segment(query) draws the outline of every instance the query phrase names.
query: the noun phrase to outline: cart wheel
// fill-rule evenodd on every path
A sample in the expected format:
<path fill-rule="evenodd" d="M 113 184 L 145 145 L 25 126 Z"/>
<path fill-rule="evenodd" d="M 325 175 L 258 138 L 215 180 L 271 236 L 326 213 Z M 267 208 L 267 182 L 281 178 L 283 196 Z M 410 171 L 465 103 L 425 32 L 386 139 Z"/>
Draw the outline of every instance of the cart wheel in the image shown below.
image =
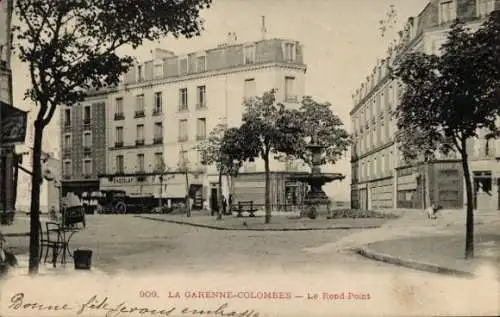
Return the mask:
<path fill-rule="evenodd" d="M 124 214 L 127 212 L 127 207 L 125 203 L 123 202 L 118 202 L 115 206 L 115 213 Z"/>

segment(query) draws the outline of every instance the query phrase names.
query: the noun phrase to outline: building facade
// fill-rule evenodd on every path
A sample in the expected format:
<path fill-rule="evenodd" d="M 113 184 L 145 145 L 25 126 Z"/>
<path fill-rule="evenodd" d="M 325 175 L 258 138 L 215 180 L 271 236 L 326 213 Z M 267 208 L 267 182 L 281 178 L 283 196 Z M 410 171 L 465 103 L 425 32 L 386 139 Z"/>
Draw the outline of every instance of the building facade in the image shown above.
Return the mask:
<path fill-rule="evenodd" d="M 105 173 L 106 169 L 106 94 L 95 93 L 89 97 L 83 102 L 70 107 L 61 107 L 60 124 L 61 130 L 60 147 L 62 182 L 62 194 L 64 198 L 69 192 L 74 193 L 81 197 L 82 195 L 88 196 L 94 192 L 99 191 L 99 179 L 98 175 Z"/>
<path fill-rule="evenodd" d="M 80 166 L 85 158 L 80 147 L 82 142 L 71 145 L 74 164 L 73 171 L 82 177 L 77 181 L 94 181 L 99 173 L 99 190 L 123 190 L 130 196 L 160 197 L 173 200 L 183 200 L 187 191 L 187 184 L 197 184 L 196 198 L 207 199 L 216 194 L 218 177 L 215 168 L 202 166 L 196 146 L 207 137 L 211 130 L 221 123 L 236 127 L 241 124 L 244 99 L 257 96 L 273 88 L 277 89 L 277 101 L 292 105 L 300 101 L 304 93 L 304 81 L 306 66 L 303 61 L 302 46 L 297 41 L 278 39 L 268 39 L 246 43 L 237 43 L 232 34 L 227 43 L 211 49 L 180 55 L 161 49 L 154 50 L 152 60 L 140 63 L 131 68 L 118 86 L 99 93 L 88 92 L 89 97 L 81 105 L 88 105 L 101 100 L 106 110 L 99 110 L 99 116 L 90 120 L 94 128 L 94 119 L 103 120 L 107 128 L 100 128 L 99 140 L 105 139 L 105 154 L 95 158 L 92 178 L 86 180 Z M 234 185 L 237 201 L 239 194 L 263 204 L 264 166 L 260 160 L 245 163 Z M 272 179 L 275 187 L 292 188 L 287 191 L 301 190 L 300 186 L 286 181 L 285 176 L 298 170 L 298 165 L 273 162 L 271 168 L 273 172 Z M 248 197 L 248 182 L 254 183 L 257 176 L 258 190 Z M 230 182 L 224 177 L 223 191 L 227 197 Z M 81 126 L 77 116 L 83 113 L 80 107 L 72 117 Z M 286 200 L 277 192 L 273 204 Z M 79 139 L 84 131 L 79 127 L 76 133 Z M 97 142 L 96 135 L 92 139 Z"/>
<path fill-rule="evenodd" d="M 459 158 L 453 153 L 446 156 L 438 154 L 434 161 L 426 163 L 409 164 L 404 161 L 395 141 L 397 130 L 396 123 L 392 115 L 403 93 L 403 85 L 391 77 L 390 69 L 404 53 L 418 51 L 430 54 L 439 54 L 451 24 L 457 18 L 466 21 L 471 30 L 477 28 L 494 9 L 500 8 L 500 0 L 431 0 L 418 16 L 409 18 L 397 41 L 387 49 L 387 57 L 378 61 L 374 69 L 353 95 L 354 107 L 350 113 L 352 124 L 354 141 L 351 152 L 352 179 L 351 184 L 351 203 L 353 208 L 368 209 L 411 208 L 424 208 L 435 202 L 445 208 L 462 208 L 466 200 L 464 192 L 463 172 Z M 481 131 L 479 139 L 469 140 L 469 148 L 472 154 L 470 163 L 475 185 L 476 208 L 499 209 L 499 167 L 500 145 L 499 141 L 489 137 L 486 132 Z"/>

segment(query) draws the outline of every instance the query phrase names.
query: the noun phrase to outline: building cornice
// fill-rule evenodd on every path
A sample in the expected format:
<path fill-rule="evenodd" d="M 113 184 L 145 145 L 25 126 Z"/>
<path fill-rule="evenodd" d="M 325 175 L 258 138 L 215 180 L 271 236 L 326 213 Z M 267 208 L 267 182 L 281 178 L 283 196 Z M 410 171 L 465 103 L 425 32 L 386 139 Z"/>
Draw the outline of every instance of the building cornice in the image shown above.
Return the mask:
<path fill-rule="evenodd" d="M 150 87 L 186 81 L 190 81 L 205 78 L 211 78 L 236 73 L 246 72 L 271 68 L 279 68 L 295 70 L 306 72 L 308 67 L 304 64 L 295 64 L 280 62 L 268 62 L 264 63 L 256 63 L 248 65 L 238 65 L 238 66 L 205 72 L 165 78 L 159 79 L 154 79 L 138 83 L 123 84 L 116 90 L 118 91 Z"/>
<path fill-rule="evenodd" d="M 354 159 L 351 159 L 351 163 L 355 163 L 359 161 L 364 158 L 369 156 L 380 151 L 390 147 L 396 143 L 393 141 L 389 141 L 391 142 L 386 143 L 363 154 L 359 156 Z"/>

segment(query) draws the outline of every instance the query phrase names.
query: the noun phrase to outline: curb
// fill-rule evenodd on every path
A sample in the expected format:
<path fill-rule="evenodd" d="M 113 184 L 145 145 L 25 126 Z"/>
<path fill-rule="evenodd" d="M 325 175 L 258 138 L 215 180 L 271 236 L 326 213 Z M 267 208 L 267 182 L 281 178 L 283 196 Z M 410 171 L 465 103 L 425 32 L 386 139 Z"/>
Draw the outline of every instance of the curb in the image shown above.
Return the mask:
<path fill-rule="evenodd" d="M 26 233 L 9 233 L 1 234 L 5 237 L 19 237 L 28 236 L 31 234 L 28 232 L 24 232 Z"/>
<path fill-rule="evenodd" d="M 394 256 L 374 251 L 367 248 L 354 248 L 350 250 L 364 257 L 369 259 L 386 263 L 400 266 L 417 270 L 440 274 L 471 278 L 477 277 L 472 273 L 468 272 L 445 267 L 434 264 L 420 262 L 412 260 L 408 260 L 404 259 Z"/>
<path fill-rule="evenodd" d="M 339 230 L 362 229 L 373 229 L 381 227 L 379 226 L 347 226 L 331 227 L 309 228 L 236 228 L 216 226 L 200 224 L 174 220 L 162 219 L 152 217 L 144 216 L 133 216 L 139 218 L 156 221 L 190 226 L 203 228 L 222 231 L 308 231 L 331 230 Z"/>

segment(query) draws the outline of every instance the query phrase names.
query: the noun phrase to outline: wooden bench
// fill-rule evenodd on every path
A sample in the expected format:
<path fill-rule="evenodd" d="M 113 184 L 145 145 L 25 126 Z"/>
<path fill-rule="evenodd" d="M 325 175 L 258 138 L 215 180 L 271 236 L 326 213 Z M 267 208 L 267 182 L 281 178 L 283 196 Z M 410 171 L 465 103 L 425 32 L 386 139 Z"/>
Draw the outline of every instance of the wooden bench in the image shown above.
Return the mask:
<path fill-rule="evenodd" d="M 239 201 L 235 210 L 237 213 L 237 217 L 242 217 L 242 213 L 245 212 L 249 213 L 249 217 L 255 217 L 254 213 L 257 211 L 257 207 L 256 209 L 252 201 Z"/>

